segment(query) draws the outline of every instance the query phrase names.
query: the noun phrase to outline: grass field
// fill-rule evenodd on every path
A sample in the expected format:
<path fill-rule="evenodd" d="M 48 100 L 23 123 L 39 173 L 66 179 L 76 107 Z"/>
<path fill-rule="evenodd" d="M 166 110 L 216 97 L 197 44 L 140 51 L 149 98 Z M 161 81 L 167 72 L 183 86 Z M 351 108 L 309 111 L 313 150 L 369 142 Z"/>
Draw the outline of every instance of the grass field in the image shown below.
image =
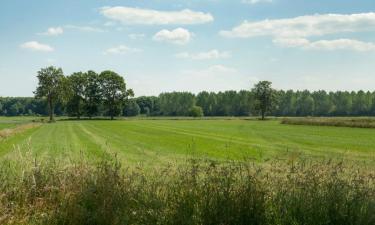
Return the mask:
<path fill-rule="evenodd" d="M 69 224 L 73 225 L 90 224 L 112 225 L 117 224 L 197 224 L 218 224 L 239 225 L 243 224 L 276 225 L 292 224 L 301 225 L 328 225 L 375 224 L 375 182 L 374 165 L 375 129 L 281 124 L 279 120 L 260 121 L 256 120 L 219 118 L 206 120 L 178 119 L 127 119 L 111 121 L 107 120 L 61 120 L 55 123 L 30 122 L 35 118 L 0 118 L 0 181 L 0 224 Z"/>
<path fill-rule="evenodd" d="M 0 156 L 10 155 L 14 154 L 15 146 L 23 146 L 22 149 L 31 148 L 36 155 L 62 156 L 66 154 L 73 155 L 83 154 L 95 157 L 100 157 L 104 154 L 117 154 L 121 158 L 131 161 L 149 163 L 168 162 L 189 156 L 225 160 L 239 160 L 247 158 L 257 159 L 286 158 L 297 155 L 304 157 L 320 157 L 368 161 L 373 163 L 375 159 L 375 129 L 367 129 L 343 127 L 308 126 L 300 126 L 280 124 L 278 120 L 263 121 L 251 120 L 225 120 L 221 119 L 213 120 L 136 120 L 109 121 L 105 120 L 65 121 L 60 121 L 50 124 L 46 123 L 40 126 L 32 128 L 8 138 L 2 141 L 0 147 Z M 25 123 L 26 118 L 9 118 L 0 118 L 0 128 L 15 126 L 19 123 Z"/>

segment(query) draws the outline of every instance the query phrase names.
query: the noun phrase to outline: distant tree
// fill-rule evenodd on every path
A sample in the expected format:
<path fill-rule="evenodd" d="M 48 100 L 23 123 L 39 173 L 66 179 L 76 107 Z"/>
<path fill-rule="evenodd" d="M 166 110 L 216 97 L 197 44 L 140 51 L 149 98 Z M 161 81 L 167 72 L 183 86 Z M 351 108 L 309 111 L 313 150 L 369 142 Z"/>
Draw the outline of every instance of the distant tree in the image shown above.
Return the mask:
<path fill-rule="evenodd" d="M 123 77 L 112 71 L 103 71 L 99 76 L 100 83 L 102 96 L 104 101 L 104 105 L 107 107 L 111 120 L 113 120 L 115 116 L 120 114 L 122 105 L 125 99 L 129 96 L 133 96 L 134 94 L 130 88 L 127 92 L 125 82 Z"/>
<path fill-rule="evenodd" d="M 190 109 L 195 105 L 195 98 L 194 94 L 187 92 L 173 92 L 169 93 L 163 93 L 159 95 L 160 111 L 162 115 L 169 116 L 189 116 Z"/>
<path fill-rule="evenodd" d="M 320 91 L 316 91 L 312 93 L 312 96 L 314 100 L 314 115 L 317 116 L 328 116 L 332 109 L 332 104 L 330 100 L 329 96 L 325 91 L 321 90 Z"/>
<path fill-rule="evenodd" d="M 123 111 L 123 115 L 126 116 L 137 116 L 139 115 L 141 110 L 135 99 L 130 99 L 126 101 L 125 102 L 125 106 Z"/>
<path fill-rule="evenodd" d="M 80 72 L 77 72 L 72 74 L 72 75 L 67 77 L 69 88 L 69 100 L 67 104 L 67 110 L 69 115 L 76 116 L 79 120 L 82 115 L 83 115 L 83 111 L 85 96 L 85 91 L 87 83 L 87 78 L 84 73 Z"/>
<path fill-rule="evenodd" d="M 262 120 L 264 120 L 266 115 L 266 113 L 271 112 L 271 110 L 275 107 L 276 101 L 276 94 L 275 90 L 271 87 L 272 83 L 268 81 L 261 81 L 256 84 L 255 84 L 253 89 L 252 90 L 256 102 L 255 103 L 255 108 L 259 110 L 260 111 Z"/>
<path fill-rule="evenodd" d="M 296 112 L 297 116 L 312 116 L 314 113 L 314 108 L 315 104 L 314 100 L 309 91 L 305 90 L 306 91 L 301 92 L 297 100 L 296 105 L 297 110 Z"/>
<path fill-rule="evenodd" d="M 190 110 L 190 116 L 195 117 L 202 117 L 204 116 L 203 109 L 201 107 L 197 106 L 193 106 Z"/>
<path fill-rule="evenodd" d="M 64 79 L 63 72 L 61 68 L 56 68 L 51 66 L 46 68 L 42 68 L 38 73 L 37 77 L 39 82 L 36 90 L 34 93 L 36 98 L 47 98 L 48 106 L 49 120 L 54 122 L 54 109 L 55 103 L 64 97 L 64 87 L 66 83 Z"/>
<path fill-rule="evenodd" d="M 340 91 L 333 93 L 330 93 L 330 97 L 333 104 L 332 109 L 333 107 L 332 114 L 334 116 L 346 116 L 351 114 L 352 104 L 352 97 L 350 93 L 349 92 L 345 92 Z"/>

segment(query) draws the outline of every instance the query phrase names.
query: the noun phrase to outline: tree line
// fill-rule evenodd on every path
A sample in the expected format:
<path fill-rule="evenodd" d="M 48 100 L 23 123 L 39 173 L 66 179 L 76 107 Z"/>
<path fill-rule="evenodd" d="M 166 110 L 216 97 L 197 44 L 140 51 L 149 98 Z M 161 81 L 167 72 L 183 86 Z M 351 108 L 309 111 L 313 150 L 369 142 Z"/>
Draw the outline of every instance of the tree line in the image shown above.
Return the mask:
<path fill-rule="evenodd" d="M 375 92 L 355 91 L 345 91 L 327 92 L 323 90 L 317 91 L 310 91 L 276 90 L 271 87 L 271 82 L 265 81 L 259 82 L 250 90 L 215 92 L 203 91 L 197 94 L 186 92 L 178 92 L 162 93 L 158 96 L 143 96 L 134 98 L 134 93 L 131 89 L 127 89 L 124 78 L 113 71 L 105 71 L 98 73 L 93 71 L 81 72 L 76 72 L 68 76 L 64 75 L 62 69 L 53 67 L 40 69 L 37 76 L 39 82 L 35 94 L 35 98 L 0 97 L 0 115 L 7 116 L 30 115 L 50 115 L 50 120 L 54 120 L 53 115 L 76 117 L 87 117 L 108 116 L 112 119 L 117 116 L 136 116 L 140 115 L 151 116 L 253 116 L 261 115 L 263 119 L 266 115 L 273 116 L 375 116 Z"/>

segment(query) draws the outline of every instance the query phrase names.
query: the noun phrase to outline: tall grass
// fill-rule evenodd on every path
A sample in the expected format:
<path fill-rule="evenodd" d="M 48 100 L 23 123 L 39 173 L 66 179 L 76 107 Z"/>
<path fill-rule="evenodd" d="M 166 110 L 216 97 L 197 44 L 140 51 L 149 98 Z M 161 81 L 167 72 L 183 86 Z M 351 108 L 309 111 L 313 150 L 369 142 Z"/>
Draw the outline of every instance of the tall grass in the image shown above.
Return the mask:
<path fill-rule="evenodd" d="M 347 127 L 368 128 L 375 128 L 375 119 L 373 118 L 340 118 L 334 117 L 336 118 L 322 117 L 307 117 L 303 118 L 283 118 L 281 122 L 282 124 L 301 125 L 307 125 L 326 126 Z"/>
<path fill-rule="evenodd" d="M 0 170 L 0 224 L 124 224 L 247 224 L 341 224 L 375 224 L 375 195 L 374 172 L 365 168 L 346 165 L 342 163 L 334 163 L 329 161 L 313 162 L 300 161 L 287 163 L 277 161 L 259 165 L 248 162 L 236 162 L 218 163 L 214 161 L 204 161 L 190 160 L 184 165 L 175 165 L 165 166 L 151 171 L 141 167 L 125 167 L 114 158 L 94 163 L 82 159 L 68 163 L 58 160 L 32 160 L 28 157 L 20 157 L 20 162 L 4 161 Z"/>

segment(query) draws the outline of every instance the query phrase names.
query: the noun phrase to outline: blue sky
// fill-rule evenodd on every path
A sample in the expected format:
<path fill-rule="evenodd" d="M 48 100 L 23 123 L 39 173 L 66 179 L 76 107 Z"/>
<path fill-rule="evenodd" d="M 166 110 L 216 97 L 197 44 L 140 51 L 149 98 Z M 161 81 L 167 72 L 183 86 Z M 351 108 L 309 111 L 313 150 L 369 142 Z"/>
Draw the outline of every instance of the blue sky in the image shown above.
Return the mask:
<path fill-rule="evenodd" d="M 144 95 L 154 95 L 168 91 L 190 91 L 196 93 L 202 90 L 214 91 L 250 89 L 258 80 L 270 80 L 277 89 L 374 90 L 375 78 L 375 2 L 371 0 L 189 0 L 182 1 L 154 0 L 113 1 L 109 0 L 68 0 L 60 1 L 38 0 L 33 1 L 13 0 L 2 0 L 0 4 L 0 96 L 32 96 L 37 83 L 36 74 L 40 68 L 52 65 L 63 68 L 66 75 L 76 71 L 95 70 L 99 72 L 108 69 L 114 70 L 125 77 L 128 87 L 133 88 L 137 96 Z"/>

